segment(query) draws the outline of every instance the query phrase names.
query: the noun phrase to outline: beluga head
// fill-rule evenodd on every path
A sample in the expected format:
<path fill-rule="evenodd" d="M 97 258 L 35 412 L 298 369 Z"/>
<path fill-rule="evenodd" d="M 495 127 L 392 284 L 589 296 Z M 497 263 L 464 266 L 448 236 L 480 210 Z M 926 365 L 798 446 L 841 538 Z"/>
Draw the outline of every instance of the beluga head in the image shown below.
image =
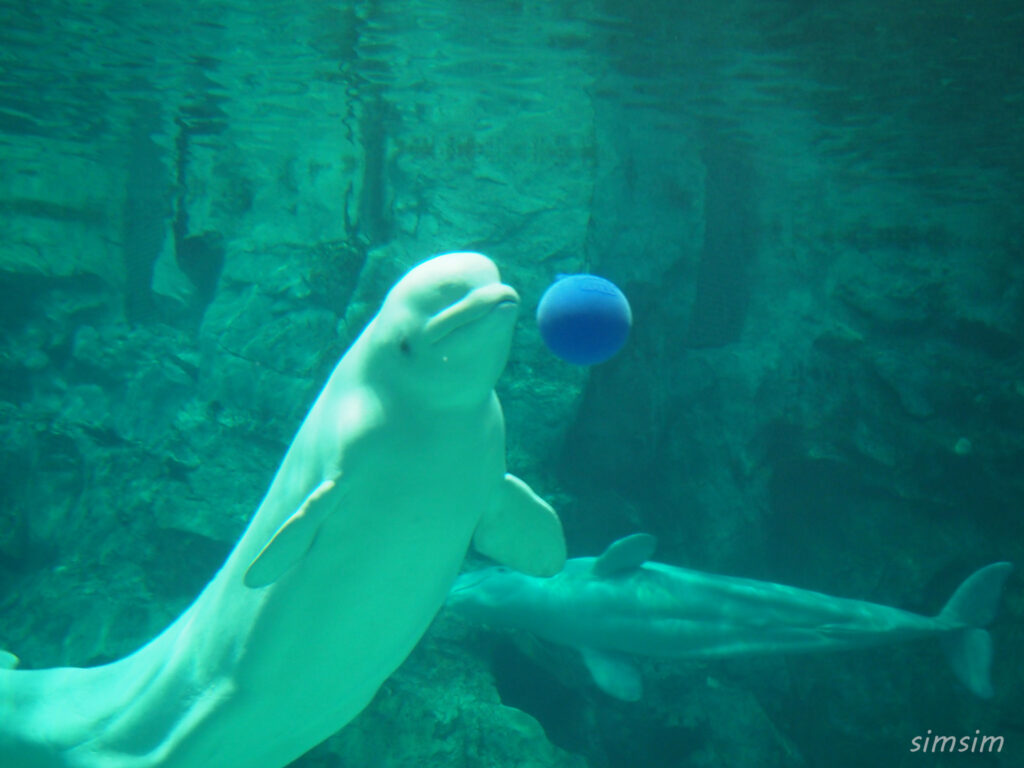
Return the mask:
<path fill-rule="evenodd" d="M 469 252 L 456 252 L 435 257 L 413 268 L 391 289 L 366 335 L 372 370 L 389 380 L 389 389 L 398 396 L 416 401 L 428 400 L 434 406 L 463 406 L 476 404 L 488 398 L 507 361 L 520 300 L 515 290 L 502 282 L 497 266 L 483 254 Z"/>
<path fill-rule="evenodd" d="M 462 573 L 455 581 L 446 599 L 446 606 L 462 616 L 486 623 L 497 614 L 501 614 L 506 620 L 525 609 L 536 600 L 543 587 L 538 586 L 546 581 L 504 566 L 492 566 Z"/>

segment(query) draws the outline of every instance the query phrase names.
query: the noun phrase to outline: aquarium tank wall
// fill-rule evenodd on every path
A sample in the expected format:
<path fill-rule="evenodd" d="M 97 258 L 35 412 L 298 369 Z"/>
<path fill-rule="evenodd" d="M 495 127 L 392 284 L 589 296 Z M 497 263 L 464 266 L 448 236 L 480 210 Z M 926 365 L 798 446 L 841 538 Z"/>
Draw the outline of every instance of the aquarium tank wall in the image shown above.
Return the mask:
<path fill-rule="evenodd" d="M 1024 563 L 1024 18 L 1019 3 L 600 0 L 127 1 L 0 0 L 0 649 L 18 655 L 21 669 L 103 665 L 130 654 L 169 625 L 214 577 L 244 530 L 325 379 L 403 273 L 434 254 L 473 250 L 491 257 L 522 299 L 511 355 L 496 388 L 505 415 L 508 466 L 559 512 L 570 558 L 597 556 L 617 539 L 640 531 L 658 536 L 657 562 L 936 615 L 966 576 L 991 562 Z M 621 701 L 601 691 L 575 649 L 440 611 L 426 635 L 359 717 L 292 765 L 542 768 L 908 766 L 920 757 L 939 765 L 1021 766 L 1024 738 L 1024 582 L 1011 574 L 992 625 L 994 697 L 982 700 L 963 688 L 935 639 L 836 653 L 684 659 L 634 657 L 645 684 L 639 701 Z M 536 304 L 556 278 L 584 272 L 611 280 L 630 301 L 632 325 L 624 348 L 604 363 L 577 366 L 552 354 L 537 331 Z M 1001 738 L 982 758 L 922 740 L 936 736 Z M 491 564 L 470 550 L 465 570 Z"/>

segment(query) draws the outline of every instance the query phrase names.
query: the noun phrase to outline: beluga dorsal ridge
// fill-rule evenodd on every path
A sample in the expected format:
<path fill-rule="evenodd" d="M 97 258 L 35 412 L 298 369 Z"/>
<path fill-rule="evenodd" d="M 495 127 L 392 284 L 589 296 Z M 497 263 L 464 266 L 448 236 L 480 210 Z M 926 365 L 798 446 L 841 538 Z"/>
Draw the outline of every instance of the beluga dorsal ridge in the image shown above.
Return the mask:
<path fill-rule="evenodd" d="M 537 576 L 556 574 L 566 559 L 561 525 L 553 510 L 522 481 L 506 472 L 504 420 L 494 387 L 508 356 L 520 299 L 488 257 L 475 253 L 450 253 L 418 264 L 391 289 L 377 314 L 339 362 L 295 436 L 258 510 L 224 565 L 191 606 L 170 627 L 132 655 L 103 667 L 15 670 L 15 656 L 0 653 L 0 767 L 31 768 L 282 768 L 351 720 L 413 648 L 445 599 L 471 541 L 487 556 Z"/>
<path fill-rule="evenodd" d="M 964 581 L 937 616 L 927 617 L 885 606 L 755 580 L 710 574 L 651 561 L 657 542 L 648 534 L 635 534 L 612 543 L 600 557 L 572 558 L 554 577 L 542 578 L 495 567 L 466 572 L 455 582 L 446 605 L 458 614 L 492 627 L 526 630 L 550 641 L 578 649 L 597 686 L 618 699 L 634 701 L 642 696 L 642 680 L 632 657 L 705 658 L 837 650 L 886 644 L 935 636 L 940 639 L 955 676 L 973 693 L 985 699 L 994 695 L 991 682 L 992 641 L 985 627 L 994 619 L 1005 580 L 1013 569 L 1011 563 L 999 562 L 981 568 Z"/>

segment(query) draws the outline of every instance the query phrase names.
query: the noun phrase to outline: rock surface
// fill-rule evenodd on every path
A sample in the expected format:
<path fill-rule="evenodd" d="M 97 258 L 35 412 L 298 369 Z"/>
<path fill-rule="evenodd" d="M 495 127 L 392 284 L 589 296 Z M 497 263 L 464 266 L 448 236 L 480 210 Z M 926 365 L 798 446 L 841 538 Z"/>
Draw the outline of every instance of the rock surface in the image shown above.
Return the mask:
<path fill-rule="evenodd" d="M 988 5 L 961 19 L 951 8 L 847 10 L 709 4 L 681 18 L 671 2 L 624 6 L 589 2 L 417 6 L 354 3 L 340 11 L 252 11 L 204 3 L 195 26 L 158 7 L 63 8 L 59 30 L 33 15 L 5 23 L 3 43 L 26 63 L 25 41 L 48 39 L 0 96 L 0 644 L 31 666 L 102 663 L 131 651 L 176 617 L 214 573 L 246 524 L 324 378 L 403 271 L 429 255 L 462 248 L 488 252 L 525 299 L 513 353 L 499 388 L 508 423 L 509 465 L 559 507 L 573 556 L 598 553 L 614 538 L 641 529 L 659 535 L 660 560 L 934 613 L 968 572 L 995 559 L 1024 563 L 1024 276 L 1019 103 L 1019 34 Z M 1003 734 L 1009 747 L 991 763 L 1010 767 L 1024 693 L 1024 592 L 1014 576 L 994 627 L 996 699 L 979 703 L 958 688 L 933 644 L 827 657 L 678 664 L 644 661 L 647 697 L 635 706 L 610 701 L 593 688 L 577 658 L 526 638 L 497 636 L 443 617 L 358 721 L 295 765 L 421 765 L 550 767 L 892 765 L 923 732 Z M 531 315 L 554 275 L 589 270 L 615 280 L 631 299 L 636 327 L 623 353 L 589 372 L 563 364 L 543 349 Z"/>

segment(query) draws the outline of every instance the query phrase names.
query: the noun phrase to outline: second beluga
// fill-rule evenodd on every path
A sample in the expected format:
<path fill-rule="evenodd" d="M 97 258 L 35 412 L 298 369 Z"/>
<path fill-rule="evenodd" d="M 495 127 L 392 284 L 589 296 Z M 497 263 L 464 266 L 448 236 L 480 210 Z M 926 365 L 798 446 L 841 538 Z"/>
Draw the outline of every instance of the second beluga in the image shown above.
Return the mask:
<path fill-rule="evenodd" d="M 578 649 L 596 684 L 608 694 L 629 702 L 641 698 L 641 677 L 631 655 L 667 658 L 719 658 L 746 655 L 825 651 L 874 646 L 935 636 L 941 640 L 954 674 L 973 693 L 986 699 L 993 695 L 990 674 L 993 642 L 984 627 L 993 620 L 1011 563 L 1001 562 L 982 567 L 963 582 L 936 617 L 928 617 L 881 605 L 750 579 L 716 575 L 650 561 L 657 543 L 650 534 L 635 534 L 614 542 L 600 557 L 570 558 L 561 572 L 550 578 L 539 578 L 496 566 L 461 574 L 449 595 L 446 606 L 463 616 L 497 628 L 526 630 L 549 641 Z"/>

